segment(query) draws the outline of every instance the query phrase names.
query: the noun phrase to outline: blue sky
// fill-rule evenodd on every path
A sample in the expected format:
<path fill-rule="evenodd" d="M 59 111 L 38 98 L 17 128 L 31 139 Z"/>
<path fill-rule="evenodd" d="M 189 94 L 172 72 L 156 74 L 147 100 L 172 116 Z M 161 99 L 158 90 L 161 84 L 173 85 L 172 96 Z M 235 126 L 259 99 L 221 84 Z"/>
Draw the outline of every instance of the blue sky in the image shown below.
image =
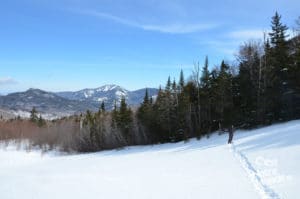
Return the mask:
<path fill-rule="evenodd" d="M 168 76 L 177 77 L 182 68 L 186 77 L 191 73 L 194 63 L 199 61 L 201 65 L 206 55 L 209 57 L 210 68 L 218 65 L 222 59 L 229 61 L 233 60 L 240 44 L 250 39 L 258 39 L 263 37 L 263 31 L 270 30 L 270 20 L 276 10 L 282 15 L 283 22 L 291 28 L 295 26 L 295 21 L 299 16 L 300 4 L 299 0 L 266 0 L 262 1 L 218 0 L 203 1 L 197 0 L 120 0 L 18 0 L 2 0 L 0 6 L 0 94 L 25 90 L 32 87 L 52 91 L 77 90 L 88 87 L 92 88 L 111 83 L 118 84 L 131 90 L 144 87 L 157 87 L 161 84 L 164 85 Z"/>

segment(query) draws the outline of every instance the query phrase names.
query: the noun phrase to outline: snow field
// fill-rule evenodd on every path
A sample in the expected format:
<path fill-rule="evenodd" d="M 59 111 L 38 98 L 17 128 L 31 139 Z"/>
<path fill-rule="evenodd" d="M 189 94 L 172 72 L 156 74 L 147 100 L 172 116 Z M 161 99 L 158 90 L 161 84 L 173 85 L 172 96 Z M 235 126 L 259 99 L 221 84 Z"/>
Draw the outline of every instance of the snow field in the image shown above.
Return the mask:
<path fill-rule="evenodd" d="M 232 146 L 227 145 L 228 134 L 219 135 L 215 134 L 208 139 L 203 137 L 200 141 L 193 139 L 186 143 L 164 144 L 160 145 L 128 147 L 120 150 L 114 150 L 95 153 L 75 155 L 59 155 L 54 152 L 42 154 L 38 151 L 27 152 L 23 150 L 16 150 L 13 146 L 6 149 L 0 148 L 0 199 L 63 198 L 120 198 L 124 199 L 147 198 L 176 198 L 205 198 L 209 199 L 224 198 L 243 198 L 247 199 L 264 198 L 298 198 L 298 191 L 300 183 L 300 171 L 299 167 L 300 159 L 300 120 L 249 131 L 239 131 L 235 133 Z"/>

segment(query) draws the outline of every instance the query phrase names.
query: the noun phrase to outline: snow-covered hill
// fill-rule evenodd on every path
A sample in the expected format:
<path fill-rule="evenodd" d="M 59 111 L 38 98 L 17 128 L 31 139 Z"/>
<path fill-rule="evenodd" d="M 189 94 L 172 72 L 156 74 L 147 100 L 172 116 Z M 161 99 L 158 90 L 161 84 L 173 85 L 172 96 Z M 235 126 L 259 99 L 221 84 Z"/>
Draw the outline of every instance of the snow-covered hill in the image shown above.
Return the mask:
<path fill-rule="evenodd" d="M 29 117 L 30 113 L 29 112 L 34 107 L 46 118 L 50 119 L 69 115 L 77 113 L 84 112 L 89 109 L 89 110 L 93 110 L 99 107 L 94 104 L 76 101 L 74 100 L 69 100 L 59 96 L 54 93 L 45 91 L 38 89 L 30 89 L 24 92 L 12 93 L 5 96 L 0 96 L 0 108 L 7 113 L 15 116 L 15 117 L 19 116 L 24 117 Z"/>
<path fill-rule="evenodd" d="M 219 199 L 228 198 L 232 199 L 279 198 L 298 199 L 300 183 L 300 121 L 298 120 L 250 131 L 236 131 L 233 145 L 227 145 L 228 134 L 219 135 L 215 134 L 208 139 L 203 137 L 200 141 L 193 139 L 186 143 L 165 144 L 150 146 L 138 146 L 125 148 L 121 150 L 106 151 L 95 153 L 76 155 L 58 155 L 53 152 L 42 155 L 37 151 L 29 152 L 15 150 L 13 146 L 0 150 L 0 198 L 11 199 L 20 198 L 24 199 L 31 198 L 109 198 L 136 199 L 159 198 L 163 199 L 170 198 L 174 199 L 191 198 Z"/>
<path fill-rule="evenodd" d="M 0 97 L 0 107 L 5 110 L 13 114 L 20 112 L 25 114 L 20 114 L 20 116 L 26 115 L 34 107 L 40 112 L 45 114 L 49 114 L 66 115 L 73 114 L 77 112 L 83 112 L 88 109 L 92 110 L 95 106 L 88 103 L 84 103 L 73 100 L 69 100 L 56 95 L 56 94 L 38 89 L 30 89 L 24 92 L 11 93 L 5 96 Z"/>

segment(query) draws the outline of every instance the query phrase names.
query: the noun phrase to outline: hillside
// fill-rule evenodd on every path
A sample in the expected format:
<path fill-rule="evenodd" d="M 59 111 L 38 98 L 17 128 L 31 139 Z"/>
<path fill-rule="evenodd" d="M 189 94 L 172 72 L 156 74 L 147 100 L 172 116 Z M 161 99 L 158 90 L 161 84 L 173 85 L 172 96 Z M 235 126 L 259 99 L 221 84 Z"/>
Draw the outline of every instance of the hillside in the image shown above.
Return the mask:
<path fill-rule="evenodd" d="M 44 91 L 39 89 L 30 89 L 24 92 L 12 93 L 5 96 L 0 97 L 0 107 L 13 114 L 22 116 L 24 117 L 29 116 L 29 110 L 30 112 L 34 106 L 39 112 L 46 114 L 50 114 L 59 116 L 63 116 L 86 111 L 88 109 L 93 110 L 96 106 L 92 104 L 85 103 L 73 100 L 70 100 L 60 97 L 53 93 Z"/>
<path fill-rule="evenodd" d="M 214 134 L 208 139 L 203 137 L 200 141 L 193 139 L 186 143 L 182 142 L 171 144 L 129 147 L 119 150 L 106 151 L 95 153 L 76 155 L 59 155 L 53 152 L 42 155 L 38 151 L 26 152 L 22 150 L 17 151 L 14 144 L 0 150 L 0 194 L 1 198 L 73 198 L 141 198 L 204 198 L 208 199 L 225 198 L 238 199 L 243 198 L 247 199 L 264 198 L 282 198 L 297 199 L 300 182 L 300 171 L 299 167 L 300 159 L 300 120 L 285 123 L 250 131 L 237 131 L 234 136 L 234 142 L 231 146 L 227 144 L 228 134 L 218 135 Z"/>

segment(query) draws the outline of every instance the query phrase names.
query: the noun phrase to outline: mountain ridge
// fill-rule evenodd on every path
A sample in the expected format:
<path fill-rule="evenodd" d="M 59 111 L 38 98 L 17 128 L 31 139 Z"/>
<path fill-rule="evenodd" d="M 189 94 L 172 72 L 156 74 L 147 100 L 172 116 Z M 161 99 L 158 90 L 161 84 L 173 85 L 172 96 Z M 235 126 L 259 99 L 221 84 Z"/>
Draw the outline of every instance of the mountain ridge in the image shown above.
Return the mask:
<path fill-rule="evenodd" d="M 104 102 L 107 110 L 112 110 L 115 102 L 119 104 L 123 96 L 126 100 L 129 106 L 138 106 L 144 98 L 145 90 L 148 89 L 149 96 L 154 97 L 158 94 L 158 89 L 154 88 L 142 88 L 134 91 L 130 91 L 120 86 L 113 84 L 109 84 L 94 88 L 88 88 L 77 91 L 50 92 L 35 88 L 31 88 L 23 92 L 17 92 L 8 94 L 0 97 L 0 109 L 2 109 L 11 112 L 15 115 L 21 112 L 23 117 L 28 117 L 28 113 L 34 106 L 40 114 L 49 115 L 56 117 L 65 116 L 85 112 L 86 110 L 97 111 L 99 108 L 101 103 Z M 23 112 L 27 112 L 27 114 L 23 114 Z"/>
<path fill-rule="evenodd" d="M 100 87 L 94 88 L 90 88 L 82 89 L 78 91 L 72 91 L 56 92 L 57 95 L 64 98 L 72 100 L 82 101 L 86 101 L 96 103 L 101 103 L 103 102 L 107 104 L 107 109 L 112 109 L 114 105 L 114 102 L 120 103 L 122 97 L 126 97 L 125 98 L 127 102 L 130 106 L 135 106 L 140 104 L 138 103 L 141 103 L 145 93 L 145 90 L 148 89 L 149 96 L 154 97 L 158 94 L 158 89 L 154 88 L 142 88 L 137 90 L 131 91 L 128 90 L 118 85 L 112 84 L 108 84 Z"/>

